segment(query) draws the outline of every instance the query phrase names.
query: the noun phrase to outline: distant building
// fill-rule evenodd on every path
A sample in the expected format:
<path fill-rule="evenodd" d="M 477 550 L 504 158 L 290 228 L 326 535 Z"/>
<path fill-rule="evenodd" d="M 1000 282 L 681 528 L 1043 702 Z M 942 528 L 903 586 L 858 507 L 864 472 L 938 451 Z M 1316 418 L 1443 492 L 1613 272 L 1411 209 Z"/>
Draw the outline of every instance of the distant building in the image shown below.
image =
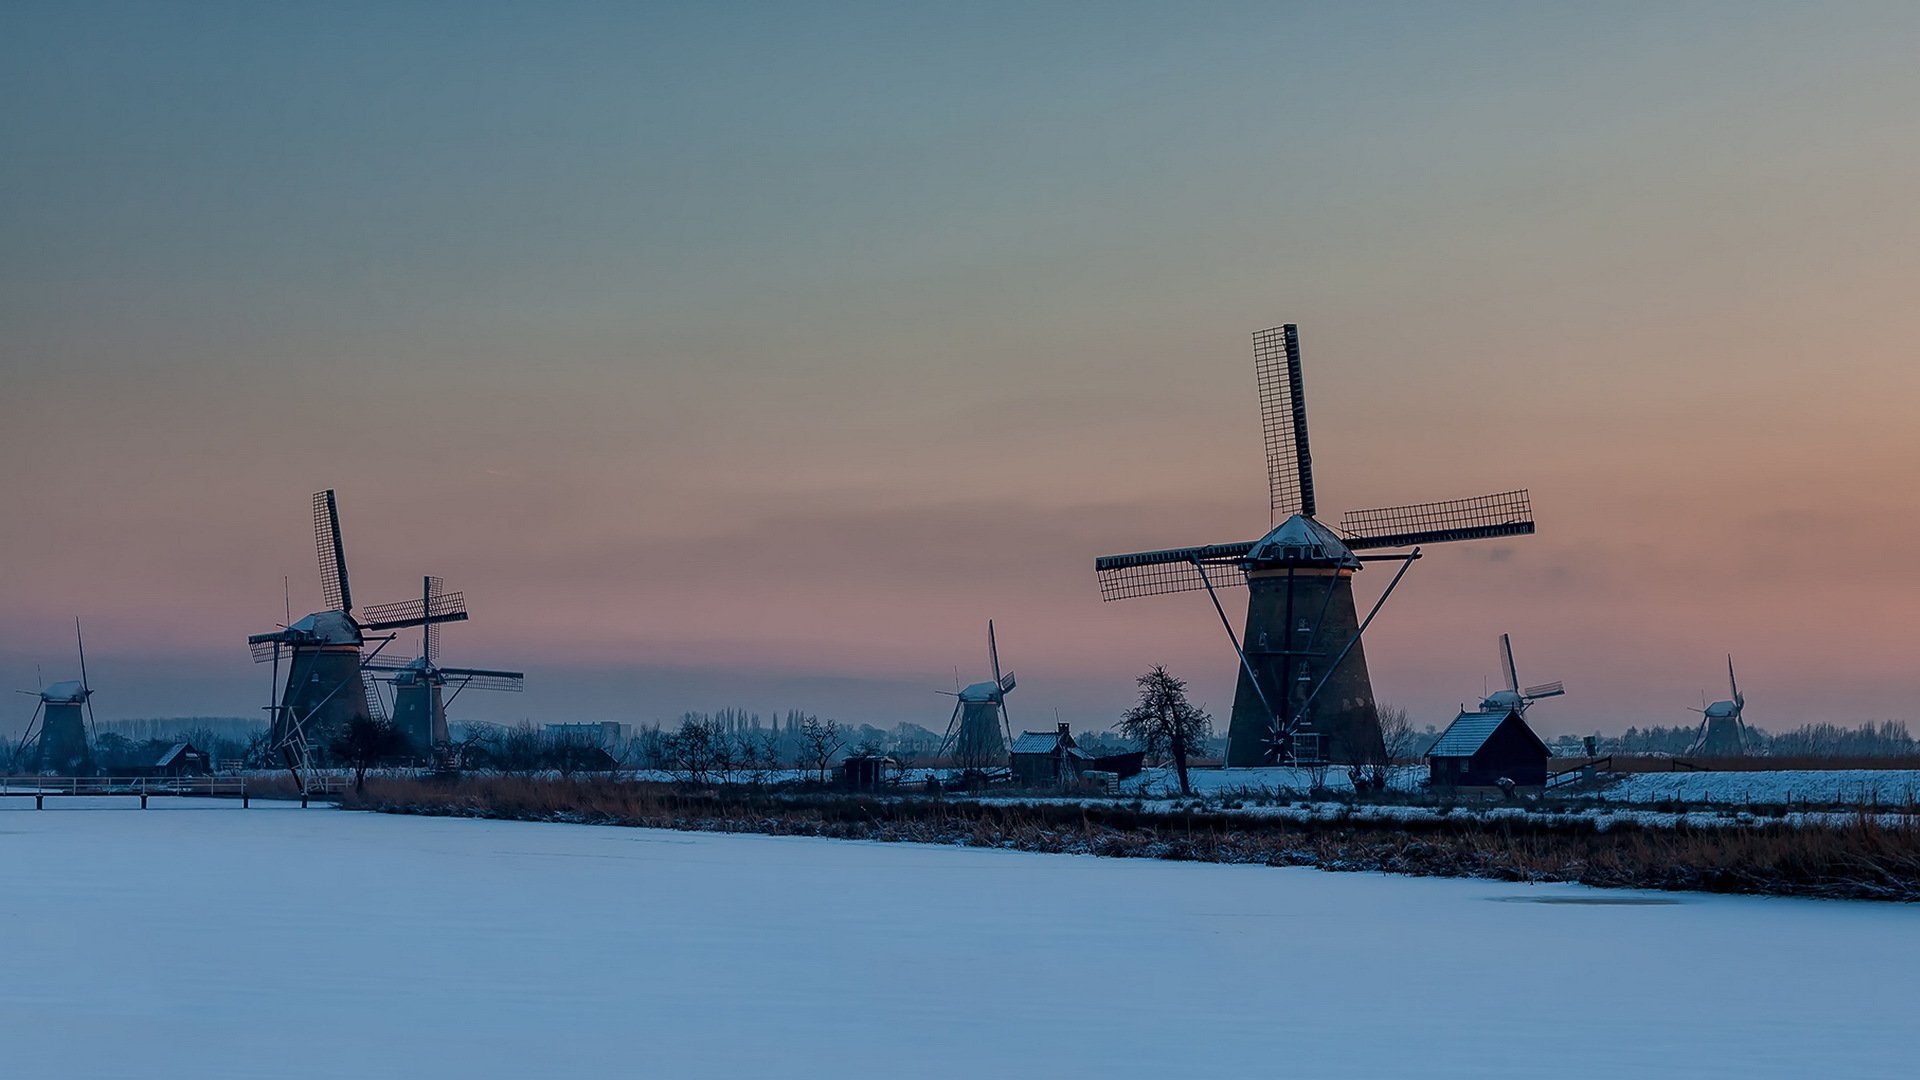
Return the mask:
<path fill-rule="evenodd" d="M 840 764 L 840 774 L 842 786 L 852 790 L 876 790 L 884 786 L 891 775 L 898 773 L 898 764 L 893 758 L 876 754 L 861 754 L 845 757 Z"/>
<path fill-rule="evenodd" d="M 1515 709 L 1489 711 L 1461 712 L 1428 751 L 1431 789 L 1462 794 L 1494 794 L 1512 790 L 1525 793 L 1539 793 L 1545 789 L 1550 751 Z"/>
<path fill-rule="evenodd" d="M 1072 779 L 1091 767 L 1093 759 L 1075 744 L 1068 724 L 1060 723 L 1055 732 L 1023 732 L 1014 742 L 1010 753 L 1011 768 L 1015 782 L 1025 786 L 1046 786 Z"/>
<path fill-rule="evenodd" d="M 149 777 L 178 777 L 211 775 L 212 771 L 210 755 L 187 742 L 179 742 L 172 745 L 152 764 L 138 767 L 132 771 L 135 775 Z"/>

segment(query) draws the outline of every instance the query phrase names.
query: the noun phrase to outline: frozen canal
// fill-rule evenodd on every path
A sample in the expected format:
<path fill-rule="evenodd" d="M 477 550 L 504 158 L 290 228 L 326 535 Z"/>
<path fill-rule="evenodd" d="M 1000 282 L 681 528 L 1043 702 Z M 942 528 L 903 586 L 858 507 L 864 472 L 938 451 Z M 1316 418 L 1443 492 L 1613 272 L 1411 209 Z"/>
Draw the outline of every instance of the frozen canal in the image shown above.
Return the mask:
<path fill-rule="evenodd" d="M 1920 909 L 1856 903 L 1686 896 L 809 840 L 396 817 L 291 808 L 0 809 L 1 1070 L 16 1077 L 1109 1077 L 1913 1077 L 1920 1052 L 1912 1026 L 1920 993 Z"/>

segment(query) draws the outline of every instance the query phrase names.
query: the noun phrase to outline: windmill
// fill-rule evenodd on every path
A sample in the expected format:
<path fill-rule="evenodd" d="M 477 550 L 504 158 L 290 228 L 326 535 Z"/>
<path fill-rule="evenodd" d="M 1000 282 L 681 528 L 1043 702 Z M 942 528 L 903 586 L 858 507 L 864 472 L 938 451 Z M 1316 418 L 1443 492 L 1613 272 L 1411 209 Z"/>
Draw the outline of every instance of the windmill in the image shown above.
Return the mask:
<path fill-rule="evenodd" d="M 1534 533 L 1528 492 L 1522 489 L 1473 498 L 1347 512 L 1337 531 L 1318 521 L 1296 325 L 1289 324 L 1252 335 L 1269 481 L 1270 531 L 1258 540 L 1102 557 L 1095 561 L 1104 601 L 1205 589 L 1237 654 L 1240 671 L 1229 729 L 1228 765 L 1253 765 L 1277 762 L 1379 764 L 1386 756 L 1360 637 L 1426 544 Z M 1399 560 L 1395 576 L 1363 621 L 1358 616 L 1350 580 L 1366 561 Z M 1244 583 L 1250 590 L 1243 637 L 1237 639 L 1215 589 Z M 1360 555 L 1358 550 L 1410 548 L 1404 555 Z"/>
<path fill-rule="evenodd" d="M 1713 702 L 1695 710 L 1703 715 L 1698 737 L 1688 753 L 1699 756 L 1744 756 L 1747 750 L 1748 733 L 1743 720 L 1744 696 L 1738 689 L 1733 662 L 1729 654 L 1728 665 L 1730 699 Z"/>
<path fill-rule="evenodd" d="M 1524 688 L 1520 687 L 1511 647 L 1510 635 L 1503 633 L 1500 638 L 1500 656 L 1502 672 L 1506 680 L 1506 687 L 1485 696 L 1480 705 L 1481 712 L 1517 712 L 1524 716 L 1528 708 L 1538 699 L 1565 695 L 1563 682 L 1555 681 Z"/>
<path fill-rule="evenodd" d="M 1005 759 L 1011 735 L 1006 716 L 1005 697 L 1017 684 L 1012 672 L 1002 674 L 998 658 L 994 625 L 990 619 L 988 641 L 993 680 L 972 684 L 951 692 L 957 701 L 939 752 L 945 757 L 950 751 L 964 770 L 981 771 Z"/>
<path fill-rule="evenodd" d="M 410 661 L 372 657 L 364 666 L 375 672 L 374 679 L 387 682 L 393 689 L 393 722 L 413 753 L 424 758 L 447 747 L 450 741 L 445 708 L 466 688 L 517 693 L 525 688 L 523 672 L 440 666 L 440 621 L 423 622 L 421 654 Z M 424 577 L 419 609 L 429 612 L 446 609 L 444 582 L 437 576 Z M 454 687 L 451 696 L 445 693 L 447 686 Z"/>
<path fill-rule="evenodd" d="M 367 608 L 360 616 L 355 616 L 335 494 L 331 489 L 313 495 L 313 514 L 325 610 L 308 615 L 277 630 L 250 636 L 249 643 L 255 662 L 274 662 L 274 684 L 279 688 L 278 670 L 283 651 L 289 659 L 286 681 L 271 709 L 270 745 L 299 776 L 309 768 L 316 745 L 322 747 L 356 721 L 383 717 L 384 710 L 374 686 L 361 676 L 365 663 L 393 640 L 393 636 L 368 638 L 366 634 L 467 619 L 462 593 L 441 594 Z M 365 657 L 362 651 L 370 642 L 375 646 Z"/>
<path fill-rule="evenodd" d="M 92 691 L 88 680 L 80 622 L 76 617 L 76 637 L 81 678 L 77 681 L 60 681 L 36 691 L 18 691 L 37 696 L 38 702 L 17 753 L 25 756 L 31 772 L 70 776 L 91 774 L 94 767 L 89 734 L 93 727 Z"/>

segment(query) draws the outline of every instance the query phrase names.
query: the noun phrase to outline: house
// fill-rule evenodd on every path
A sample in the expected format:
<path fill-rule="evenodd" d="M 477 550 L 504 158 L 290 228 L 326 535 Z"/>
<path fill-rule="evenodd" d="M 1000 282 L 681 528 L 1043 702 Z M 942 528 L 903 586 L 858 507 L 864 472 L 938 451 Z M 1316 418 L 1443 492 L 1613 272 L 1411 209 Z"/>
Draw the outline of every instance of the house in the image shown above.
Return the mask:
<path fill-rule="evenodd" d="M 1517 709 L 1461 712 L 1427 753 L 1431 790 L 1483 795 L 1516 792 L 1538 794 L 1545 788 L 1550 750 L 1526 723 Z"/>
<path fill-rule="evenodd" d="M 137 770 L 138 775 L 154 777 L 177 777 L 210 775 L 212 771 L 210 756 L 187 742 L 181 742 L 172 745 L 154 764 Z"/>
<path fill-rule="evenodd" d="M 1057 784 L 1074 778 L 1092 766 L 1092 757 L 1077 747 L 1066 723 L 1059 723 L 1055 732 L 1023 732 L 1015 741 L 1011 749 L 1011 769 L 1015 783 L 1024 786 L 1043 786 Z"/>

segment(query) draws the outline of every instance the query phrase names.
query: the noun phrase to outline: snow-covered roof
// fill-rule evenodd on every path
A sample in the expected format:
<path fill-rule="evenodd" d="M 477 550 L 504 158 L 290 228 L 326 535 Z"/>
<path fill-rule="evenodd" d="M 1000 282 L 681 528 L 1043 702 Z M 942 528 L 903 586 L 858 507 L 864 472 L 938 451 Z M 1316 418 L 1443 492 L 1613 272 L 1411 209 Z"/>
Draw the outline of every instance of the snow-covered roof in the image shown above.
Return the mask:
<path fill-rule="evenodd" d="M 1505 720 L 1514 713 L 1510 710 L 1460 713 L 1444 732 L 1428 752 L 1428 757 L 1469 757 L 1478 751 Z"/>
<path fill-rule="evenodd" d="M 1051 754 L 1058 750 L 1062 736 L 1059 731 L 1039 732 L 1026 731 L 1020 734 L 1011 747 L 1011 753 L 1020 754 Z"/>
<path fill-rule="evenodd" d="M 342 611 L 325 611 L 308 615 L 290 625 L 287 629 L 324 645 L 360 645 L 363 640 L 359 627 L 352 618 Z"/>
<path fill-rule="evenodd" d="M 1740 715 L 1741 707 L 1737 702 L 1724 700 L 1714 702 L 1708 705 L 1703 711 L 1705 717 L 1719 719 L 1736 717 Z"/>
<path fill-rule="evenodd" d="M 52 684 L 39 693 L 43 702 L 49 704 L 77 704 L 85 702 L 89 692 L 80 681 L 63 681 Z"/>
<path fill-rule="evenodd" d="M 1284 561 L 1329 564 L 1358 568 L 1359 561 L 1339 537 L 1330 529 L 1311 518 L 1296 513 L 1280 524 L 1253 545 L 1245 559 L 1250 562 Z"/>
<path fill-rule="evenodd" d="M 156 763 L 156 767 L 165 767 L 170 765 L 185 751 L 189 749 L 190 743 L 183 742 L 174 744 Z"/>
<path fill-rule="evenodd" d="M 991 681 L 983 681 L 967 686 L 958 692 L 958 696 L 961 701 L 971 703 L 980 703 L 993 702 L 999 700 L 1000 690 L 998 684 Z"/>

